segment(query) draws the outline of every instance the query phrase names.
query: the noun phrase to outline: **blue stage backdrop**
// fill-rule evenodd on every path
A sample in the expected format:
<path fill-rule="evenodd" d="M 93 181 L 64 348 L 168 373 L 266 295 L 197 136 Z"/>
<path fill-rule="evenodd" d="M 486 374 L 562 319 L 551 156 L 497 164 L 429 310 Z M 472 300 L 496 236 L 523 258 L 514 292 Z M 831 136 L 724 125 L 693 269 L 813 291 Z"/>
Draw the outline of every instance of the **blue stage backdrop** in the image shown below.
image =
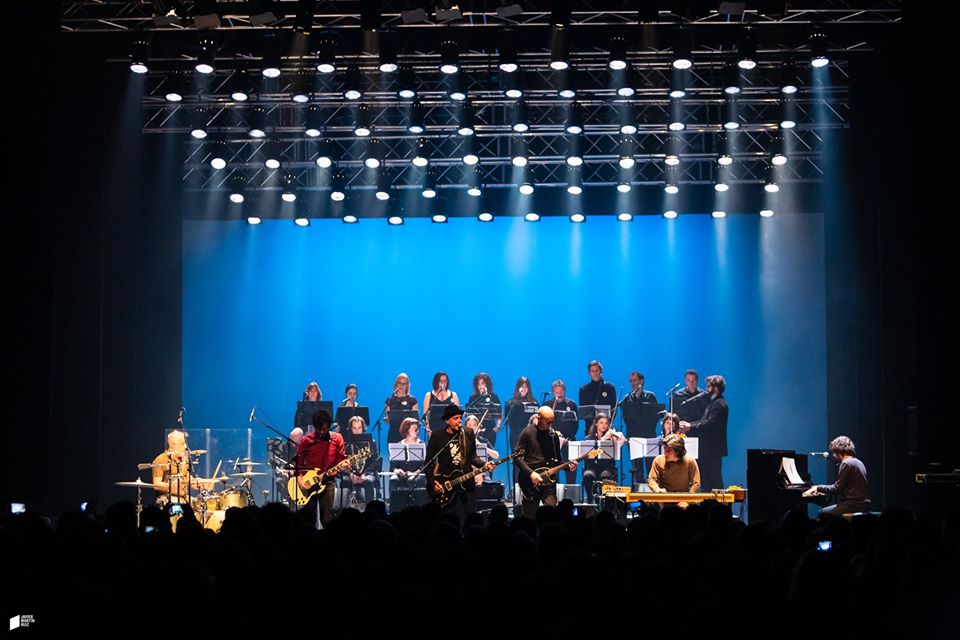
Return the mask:
<path fill-rule="evenodd" d="M 295 405 L 308 381 L 318 380 L 326 400 L 340 401 L 347 382 L 359 385 L 361 402 L 378 414 L 398 372 L 407 372 L 421 404 L 435 370 L 445 370 L 464 404 L 475 372 L 488 371 L 502 400 L 509 398 L 517 376 L 528 375 L 538 396 L 558 377 L 566 381 L 571 398 L 587 379 L 586 362 L 599 358 L 607 380 L 626 388 L 630 370 L 644 371 L 648 388 L 661 396 L 690 369 L 725 375 L 730 408 L 729 451 L 724 467 L 725 482 L 745 484 L 746 448 L 825 448 L 825 309 L 822 217 L 810 213 L 772 218 L 688 216 L 671 221 L 645 216 L 624 224 L 611 217 L 591 217 L 586 224 L 571 224 L 564 218 L 546 218 L 537 224 L 506 217 L 484 225 L 472 219 L 454 219 L 444 225 L 416 218 L 397 228 L 378 220 L 348 226 L 336 220 L 315 220 L 309 228 L 298 228 L 289 221 L 266 221 L 256 228 L 239 221 L 188 221 L 184 223 L 183 394 L 188 426 L 213 428 L 246 427 L 251 404 L 285 431 L 291 429 Z M 268 432 L 257 425 L 255 435 L 262 443 Z M 497 448 L 507 450 L 502 433 Z"/>

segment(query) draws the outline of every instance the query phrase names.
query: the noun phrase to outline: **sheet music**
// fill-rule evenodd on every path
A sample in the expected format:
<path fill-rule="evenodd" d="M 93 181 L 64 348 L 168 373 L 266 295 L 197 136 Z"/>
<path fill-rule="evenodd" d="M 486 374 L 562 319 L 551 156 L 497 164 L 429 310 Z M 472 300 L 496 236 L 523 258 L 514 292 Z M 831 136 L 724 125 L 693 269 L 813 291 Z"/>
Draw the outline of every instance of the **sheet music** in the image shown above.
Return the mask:
<path fill-rule="evenodd" d="M 790 457 L 781 457 L 781 472 L 785 473 L 788 479 L 789 483 L 797 485 L 804 484 L 803 480 L 799 474 L 796 467 L 795 459 Z"/>

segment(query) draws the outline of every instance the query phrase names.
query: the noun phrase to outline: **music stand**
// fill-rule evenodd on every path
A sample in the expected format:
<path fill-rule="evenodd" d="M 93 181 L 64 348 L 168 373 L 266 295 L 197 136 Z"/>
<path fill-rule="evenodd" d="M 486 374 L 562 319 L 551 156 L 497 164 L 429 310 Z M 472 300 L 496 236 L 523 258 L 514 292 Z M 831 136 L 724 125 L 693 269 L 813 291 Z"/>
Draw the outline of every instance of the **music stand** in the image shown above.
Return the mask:
<path fill-rule="evenodd" d="M 629 438 L 630 452 L 630 457 L 634 460 L 641 458 L 653 458 L 662 453 L 662 438 Z M 685 440 L 685 448 L 688 455 L 697 460 L 699 448 L 698 444 L 699 438 L 687 437 Z"/>
<path fill-rule="evenodd" d="M 660 415 L 665 410 L 666 405 L 658 403 L 632 402 L 624 402 L 621 406 L 621 411 L 626 428 L 626 434 L 628 438 L 644 438 L 656 435 L 656 428 Z"/>
<path fill-rule="evenodd" d="M 301 400 L 297 402 L 294 426 L 302 428 L 305 434 L 310 433 L 314 430 L 312 420 L 314 413 L 319 410 L 324 409 L 333 419 L 333 401 L 316 401 L 314 402 Z"/>
<path fill-rule="evenodd" d="M 604 452 L 595 460 L 611 461 L 616 462 L 621 459 L 620 448 L 615 440 L 585 440 L 581 441 L 568 441 L 569 459 L 572 460 L 584 456 L 594 449 L 600 449 Z"/>
<path fill-rule="evenodd" d="M 388 443 L 388 453 L 389 457 L 388 468 L 391 472 L 394 468 L 394 463 L 408 463 L 415 462 L 419 468 L 426 461 L 426 443 Z M 384 485 L 384 495 L 386 495 L 386 480 L 387 476 L 382 476 Z"/>
<path fill-rule="evenodd" d="M 358 416 L 364 420 L 364 424 L 368 427 L 370 426 L 369 408 L 365 406 L 357 406 L 353 407 L 337 407 L 335 422 L 341 429 L 341 433 L 345 434 L 348 429 L 349 423 L 352 418 Z"/>
<path fill-rule="evenodd" d="M 570 410 L 554 410 L 555 419 L 554 422 L 555 428 L 565 439 L 570 440 L 575 439 L 579 426 L 577 411 Z"/>
<path fill-rule="evenodd" d="M 579 418 L 589 424 L 599 415 L 610 417 L 613 408 L 609 405 L 583 405 L 578 408 L 577 413 Z"/>
<path fill-rule="evenodd" d="M 428 416 L 428 424 L 430 431 L 437 430 L 444 428 L 446 425 L 442 418 L 445 410 L 451 404 L 438 404 L 432 403 L 429 409 Z"/>

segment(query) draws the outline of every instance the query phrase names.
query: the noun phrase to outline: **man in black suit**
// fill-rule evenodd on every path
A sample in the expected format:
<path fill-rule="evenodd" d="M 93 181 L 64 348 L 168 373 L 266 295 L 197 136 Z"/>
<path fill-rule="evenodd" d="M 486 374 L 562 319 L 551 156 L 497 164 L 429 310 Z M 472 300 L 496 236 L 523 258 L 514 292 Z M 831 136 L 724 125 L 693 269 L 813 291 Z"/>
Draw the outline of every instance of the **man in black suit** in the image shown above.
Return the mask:
<path fill-rule="evenodd" d="M 724 488 L 722 476 L 722 458 L 727 455 L 727 438 L 728 406 L 723 394 L 725 387 L 725 379 L 720 375 L 707 376 L 707 391 L 709 395 L 709 401 L 701 418 L 693 422 L 681 420 L 679 425 L 681 431 L 699 439 L 698 463 L 703 491 Z"/>

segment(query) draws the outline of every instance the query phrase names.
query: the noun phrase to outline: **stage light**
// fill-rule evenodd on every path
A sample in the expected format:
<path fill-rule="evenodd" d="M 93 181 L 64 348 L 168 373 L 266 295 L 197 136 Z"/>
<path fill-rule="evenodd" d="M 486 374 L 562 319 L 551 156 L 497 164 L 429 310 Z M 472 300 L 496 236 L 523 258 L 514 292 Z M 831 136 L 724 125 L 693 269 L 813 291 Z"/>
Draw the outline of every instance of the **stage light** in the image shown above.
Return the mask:
<path fill-rule="evenodd" d="M 342 94 L 345 99 L 353 101 L 361 99 L 363 95 L 362 84 L 362 76 L 358 68 L 352 67 L 345 72 L 342 90 Z"/>
<path fill-rule="evenodd" d="M 534 192 L 534 185 L 530 182 L 523 182 L 519 187 L 519 192 L 524 195 L 532 195 Z"/>
<path fill-rule="evenodd" d="M 721 181 L 719 181 L 714 185 L 715 191 L 721 193 L 725 192 L 729 190 L 729 185 L 722 181 L 723 180 L 721 177 Z"/>
<path fill-rule="evenodd" d="M 732 63 L 729 63 L 724 66 L 724 92 L 729 95 L 739 94 L 741 91 L 741 80 L 740 69 Z"/>
<path fill-rule="evenodd" d="M 686 97 L 686 83 L 684 77 L 684 72 L 677 70 L 673 72 L 671 82 L 671 88 L 669 92 L 669 97 L 673 99 L 680 99 Z"/>
<path fill-rule="evenodd" d="M 678 186 L 675 183 L 667 182 L 664 188 L 665 193 L 672 195 L 678 194 L 679 190 Z"/>
<path fill-rule="evenodd" d="M 785 98 L 780 101 L 780 106 L 781 116 L 779 125 L 781 129 L 790 129 L 795 128 L 797 123 L 796 120 L 797 106 L 794 100 Z"/>
<path fill-rule="evenodd" d="M 796 66 L 793 60 L 786 60 L 781 66 L 778 73 L 780 90 L 784 95 L 792 95 L 797 93 L 799 84 Z"/>
<path fill-rule="evenodd" d="M 441 60 L 440 71 L 445 74 L 455 74 L 460 70 L 459 59 L 459 45 L 456 40 L 446 40 L 441 43 Z"/>
<path fill-rule="evenodd" d="M 813 68 L 823 68 L 830 63 L 827 49 L 828 45 L 826 37 L 822 32 L 816 31 L 809 37 L 809 46 L 811 54 L 810 63 Z"/>
<path fill-rule="evenodd" d="M 395 215 L 391 216 L 387 219 L 389 225 L 394 226 L 399 226 L 404 224 L 404 218 L 400 216 Z"/>
<path fill-rule="evenodd" d="M 295 218 L 294 222 L 297 226 L 302 227 L 306 227 L 310 226 L 310 222 L 308 218 L 302 216 Z"/>
<path fill-rule="evenodd" d="M 617 186 L 617 191 L 621 193 L 629 193 L 631 190 L 631 185 L 629 182 L 621 181 Z"/>
<path fill-rule="evenodd" d="M 166 84 L 165 99 L 169 102 L 177 103 L 181 102 L 186 91 L 186 79 L 185 74 L 181 71 L 174 71 L 169 74 L 166 79 Z"/>
<path fill-rule="evenodd" d="M 680 159 L 676 152 L 668 152 L 665 157 L 665 161 L 664 161 L 667 166 L 678 166 L 680 162 Z"/>
<path fill-rule="evenodd" d="M 225 168 L 227 164 L 226 158 L 227 152 L 227 146 L 225 142 L 221 140 L 217 140 L 211 146 L 211 158 L 210 163 L 212 168 L 216 170 L 221 170 Z"/>
<path fill-rule="evenodd" d="M 247 4 L 250 18 L 250 23 L 254 26 L 265 26 L 276 22 L 284 18 L 284 14 L 280 5 L 280 0 L 248 0 Z"/>
<path fill-rule="evenodd" d="M 723 128 L 728 131 L 735 130 L 739 128 L 738 104 L 735 98 L 728 96 L 724 103 L 723 109 L 724 113 L 724 117 Z"/>
<path fill-rule="evenodd" d="M 330 168 L 335 160 L 333 153 L 334 149 L 333 141 L 330 139 L 324 139 L 320 144 L 319 154 L 316 160 L 316 164 L 321 168 Z"/>
<path fill-rule="evenodd" d="M 627 68 L 627 46 L 626 39 L 621 36 L 616 36 L 610 39 L 610 50 L 608 62 L 608 67 L 613 70 L 621 70 Z"/>
<path fill-rule="evenodd" d="M 511 140 L 511 162 L 514 166 L 521 167 L 525 167 L 528 163 L 527 148 L 526 141 L 518 137 Z"/>
<path fill-rule="evenodd" d="M 480 167 L 476 167 L 470 171 L 467 177 L 468 186 L 467 190 L 467 194 L 472 197 L 478 197 L 482 194 L 483 180 L 484 175 L 482 170 Z"/>
<path fill-rule="evenodd" d="M 511 29 L 503 30 L 499 35 L 499 62 L 498 66 L 501 71 L 510 74 L 515 73 L 518 69 L 516 47 L 515 40 L 517 36 L 516 32 Z"/>
<path fill-rule="evenodd" d="M 569 216 L 569 221 L 572 223 L 581 223 L 585 222 L 585 215 L 581 213 L 574 213 Z"/>
<path fill-rule="evenodd" d="M 386 47 L 381 37 L 381 48 L 379 56 L 379 70 L 383 73 L 395 73 L 398 69 L 397 56 L 395 51 L 389 47 Z"/>
<path fill-rule="evenodd" d="M 779 193 L 780 188 L 777 182 L 772 180 L 765 183 L 764 188 L 767 193 Z"/>
<path fill-rule="evenodd" d="M 727 152 L 722 152 L 718 158 L 718 164 L 723 167 L 732 165 L 733 161 L 733 157 Z"/>
<path fill-rule="evenodd" d="M 573 167 L 578 167 L 583 164 L 582 147 L 582 138 L 578 135 L 571 135 L 568 139 L 568 147 L 566 157 L 566 165 Z"/>
<path fill-rule="evenodd" d="M 276 78 L 280 76 L 280 67 L 283 43 L 279 35 L 272 34 L 263 39 L 263 60 L 262 75 L 269 78 Z"/>
<path fill-rule="evenodd" d="M 191 136 L 196 139 L 205 139 L 207 135 L 208 114 L 205 108 L 199 107 L 192 112 L 191 117 L 192 122 L 191 129 Z"/>
<path fill-rule="evenodd" d="M 510 99 L 519 100 L 523 95 L 523 91 L 522 74 L 518 73 L 508 73 L 501 75 L 501 87 L 505 96 Z"/>
<path fill-rule="evenodd" d="M 346 224 L 355 224 L 358 222 L 358 218 L 354 215 L 348 214 L 341 218 L 342 222 Z"/>
<path fill-rule="evenodd" d="M 248 131 L 249 136 L 253 138 L 261 138 L 265 137 L 265 112 L 263 108 L 259 106 L 255 106 L 250 109 L 249 119 L 250 121 L 250 127 Z"/>
<path fill-rule="evenodd" d="M 149 70 L 149 63 L 150 43 L 145 39 L 137 39 L 132 45 L 130 57 L 130 68 L 133 73 L 140 74 L 146 74 Z"/>
<path fill-rule="evenodd" d="M 397 81 L 397 95 L 402 99 L 412 99 L 416 97 L 417 93 L 417 86 L 416 75 L 412 67 L 406 65 L 400 69 Z"/>
<path fill-rule="evenodd" d="M 576 168 L 568 168 L 567 173 L 567 192 L 571 195 L 581 195 L 583 190 L 582 187 L 582 173 L 580 169 Z"/>
<path fill-rule="evenodd" d="M 529 120 L 527 112 L 526 105 L 523 101 L 519 101 L 513 106 L 512 113 L 512 128 L 514 132 L 522 133 L 529 130 Z"/>
<path fill-rule="evenodd" d="M 354 121 L 354 135 L 358 137 L 368 137 L 372 131 L 372 127 L 371 123 L 372 115 L 369 105 L 363 104 L 357 108 L 355 120 Z"/>
<path fill-rule="evenodd" d="M 668 210 L 663 213 L 663 217 L 666 219 L 675 219 L 678 217 L 678 213 L 674 210 Z"/>
<path fill-rule="evenodd" d="M 551 45 L 550 43 L 551 57 L 550 68 L 556 71 L 561 71 L 569 68 L 569 48 L 568 33 L 566 29 L 561 26 L 559 27 L 554 27 L 551 33 Z"/>
<path fill-rule="evenodd" d="M 492 222 L 494 218 L 493 214 L 485 212 L 478 214 L 478 220 L 481 222 Z"/>
<path fill-rule="evenodd" d="M 261 224 L 262 220 L 259 216 L 248 216 L 246 219 L 247 224 L 251 226 L 255 226 Z"/>
<path fill-rule="evenodd" d="M 670 131 L 675 131 L 673 132 L 681 131 L 685 129 L 685 124 L 679 120 L 675 120 L 670 123 L 668 127 Z"/>
<path fill-rule="evenodd" d="M 333 202 L 341 202 L 345 200 L 345 193 L 346 179 L 343 173 L 338 171 L 331 179 L 331 190 L 330 197 Z"/>
<path fill-rule="evenodd" d="M 299 104 L 303 104 L 309 101 L 313 88 L 314 77 L 312 72 L 308 72 L 304 70 L 301 70 L 296 73 L 292 82 L 291 93 L 291 97 L 292 101 Z"/>
<path fill-rule="evenodd" d="M 788 161 L 785 150 L 785 143 L 783 137 L 778 136 L 773 139 L 771 146 L 773 150 L 773 154 L 771 162 L 775 166 L 784 166 Z"/>
<path fill-rule="evenodd" d="M 425 138 L 419 138 L 415 144 L 413 157 L 412 157 L 411 161 L 414 166 L 423 167 L 429 165 L 430 147 L 429 141 Z"/>
<path fill-rule="evenodd" d="M 759 212 L 759 215 L 764 218 L 769 218 L 774 216 L 775 214 L 774 210 L 770 209 L 764 209 Z"/>
<path fill-rule="evenodd" d="M 620 134 L 632 135 L 637 133 L 638 129 L 636 125 L 632 123 L 625 123 L 620 126 Z"/>
<path fill-rule="evenodd" d="M 675 35 L 675 43 L 673 49 L 674 54 L 672 64 L 675 69 L 682 70 L 690 69 L 692 65 L 691 47 L 688 34 L 679 30 Z"/>
<path fill-rule="evenodd" d="M 314 138 L 321 136 L 321 128 L 323 121 L 323 115 L 318 105 L 310 105 L 307 109 L 304 128 L 304 132 L 307 137 Z"/>
<path fill-rule="evenodd" d="M 421 196 L 428 199 L 436 198 L 437 194 L 436 184 L 437 178 L 435 173 L 429 171 L 425 174 L 422 186 Z"/>
<path fill-rule="evenodd" d="M 335 73 L 337 68 L 336 59 L 336 46 L 335 41 L 331 38 L 324 38 L 318 43 L 318 47 L 316 55 L 316 68 L 319 73 L 326 75 Z"/>
<path fill-rule="evenodd" d="M 379 176 L 377 182 L 377 188 L 375 194 L 376 199 L 383 202 L 387 201 L 391 198 L 390 181 L 389 177 L 386 172 L 382 172 Z"/>
<path fill-rule="evenodd" d="M 726 212 L 722 210 L 714 210 L 711 215 L 715 219 L 721 219 L 726 217 Z"/>
<path fill-rule="evenodd" d="M 777 193 L 780 189 L 776 176 L 776 168 L 773 166 L 767 166 L 765 170 L 765 179 L 764 190 L 768 193 Z"/>
<path fill-rule="evenodd" d="M 364 161 L 365 168 L 376 169 L 382 166 L 384 162 L 384 153 L 383 146 L 379 140 L 370 140 L 367 145 L 366 154 Z"/>
<path fill-rule="evenodd" d="M 212 37 L 206 36 L 200 39 L 197 61 L 195 65 L 195 70 L 199 73 L 207 75 L 213 73 L 216 50 L 215 44 Z"/>
<path fill-rule="evenodd" d="M 618 221 L 623 222 L 629 222 L 633 220 L 633 215 L 626 212 L 624 212 L 617 215 Z"/>
<path fill-rule="evenodd" d="M 247 180 L 242 174 L 236 173 L 229 178 L 229 197 L 230 201 L 236 204 L 240 204 L 244 202 L 245 198 L 245 193 L 247 186 Z"/>
<path fill-rule="evenodd" d="M 618 164 L 623 169 L 629 169 L 635 166 L 634 148 L 633 141 L 628 138 L 620 140 L 619 147 L 620 147 Z"/>
<path fill-rule="evenodd" d="M 192 16 L 193 16 L 193 27 L 198 30 L 217 29 L 221 24 L 219 14 L 218 0 L 195 0 Z"/>
<path fill-rule="evenodd" d="M 479 157 L 474 153 L 470 152 L 470 153 L 465 154 L 462 158 L 463 163 L 469 166 L 476 165 L 479 161 Z"/>
<path fill-rule="evenodd" d="M 574 75 L 572 70 L 567 70 L 559 73 L 560 77 L 557 86 L 557 95 L 562 98 L 567 99 L 573 99 L 576 97 L 577 93 L 574 80 Z"/>
<path fill-rule="evenodd" d="M 621 72 L 616 74 L 616 79 L 620 81 L 615 83 L 619 85 L 615 91 L 619 97 L 631 97 L 635 95 L 636 91 L 635 86 L 638 82 L 634 70 L 628 67 Z"/>
<path fill-rule="evenodd" d="M 282 193 L 281 197 L 284 202 L 295 202 L 297 198 L 295 190 L 296 187 L 295 178 L 292 173 L 286 173 L 281 180 L 282 184 Z"/>
<path fill-rule="evenodd" d="M 276 141 L 272 140 L 264 143 L 262 147 L 262 151 L 264 156 L 264 163 L 266 168 L 273 170 L 278 169 L 281 164 L 280 160 L 281 154 L 280 144 Z"/>
<path fill-rule="evenodd" d="M 433 223 L 438 223 L 442 224 L 447 222 L 447 216 L 443 214 L 434 214 L 431 219 Z"/>
<path fill-rule="evenodd" d="M 416 101 L 411 104 L 409 110 L 407 129 L 409 133 L 419 134 L 425 132 L 424 115 L 424 111 L 420 102 Z"/>
<path fill-rule="evenodd" d="M 568 111 L 565 126 L 566 133 L 575 135 L 583 133 L 583 108 L 581 104 L 577 102 L 573 102 L 570 106 Z"/>
<path fill-rule="evenodd" d="M 255 91 L 255 85 L 246 68 L 240 68 L 231 77 L 229 83 L 231 94 L 231 99 L 237 102 L 245 102 Z"/>
<path fill-rule="evenodd" d="M 449 99 L 455 102 L 462 102 L 466 100 L 468 96 L 466 88 L 466 81 L 462 73 L 457 75 L 448 77 L 445 82 L 447 86 L 447 94 Z"/>
<path fill-rule="evenodd" d="M 526 221 L 531 222 L 538 222 L 540 219 L 540 215 L 534 212 L 528 212 L 524 217 Z"/>
<path fill-rule="evenodd" d="M 755 68 L 757 64 L 756 60 L 757 48 L 756 43 L 749 30 L 746 30 L 738 47 L 738 59 L 737 64 L 738 68 L 745 70 L 751 70 Z"/>
<path fill-rule="evenodd" d="M 461 110 L 459 121 L 458 134 L 462 136 L 472 136 L 475 132 L 475 113 L 471 105 L 465 103 Z"/>

